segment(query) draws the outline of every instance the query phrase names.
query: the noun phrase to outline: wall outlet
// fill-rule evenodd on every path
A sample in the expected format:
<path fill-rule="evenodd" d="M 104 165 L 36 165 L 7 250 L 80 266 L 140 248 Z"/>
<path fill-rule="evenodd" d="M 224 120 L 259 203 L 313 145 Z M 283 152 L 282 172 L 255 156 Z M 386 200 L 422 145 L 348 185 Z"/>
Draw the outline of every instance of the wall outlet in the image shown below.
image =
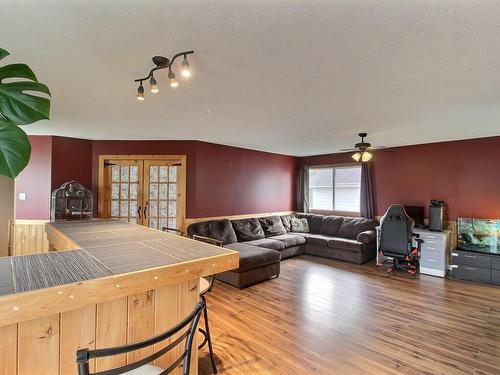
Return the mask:
<path fill-rule="evenodd" d="M 27 200 L 27 193 L 19 193 L 19 200 L 23 201 Z"/>

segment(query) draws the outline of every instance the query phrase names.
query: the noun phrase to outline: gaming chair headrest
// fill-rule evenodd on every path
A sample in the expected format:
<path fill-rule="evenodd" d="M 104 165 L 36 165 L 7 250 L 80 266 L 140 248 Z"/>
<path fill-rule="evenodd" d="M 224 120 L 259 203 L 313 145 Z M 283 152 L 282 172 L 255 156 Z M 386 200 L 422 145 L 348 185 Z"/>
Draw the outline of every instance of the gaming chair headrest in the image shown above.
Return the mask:
<path fill-rule="evenodd" d="M 381 227 L 380 248 L 384 253 L 401 254 L 406 254 L 411 247 L 412 232 L 414 224 L 414 222 L 407 214 L 402 205 L 395 204 L 390 206 L 380 222 Z"/>
<path fill-rule="evenodd" d="M 394 220 L 403 221 L 407 222 L 409 227 L 413 228 L 414 224 L 414 222 L 412 218 L 408 216 L 402 205 L 396 204 L 394 204 L 389 207 L 387 211 L 381 219 L 381 226 L 385 220 Z"/>

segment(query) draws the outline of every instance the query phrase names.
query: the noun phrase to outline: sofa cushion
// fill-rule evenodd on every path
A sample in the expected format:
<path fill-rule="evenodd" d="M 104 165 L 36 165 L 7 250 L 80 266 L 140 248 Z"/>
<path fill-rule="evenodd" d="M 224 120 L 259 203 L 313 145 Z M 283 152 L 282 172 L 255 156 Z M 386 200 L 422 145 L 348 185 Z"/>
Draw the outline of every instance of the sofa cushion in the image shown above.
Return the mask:
<path fill-rule="evenodd" d="M 306 241 L 306 243 L 309 243 L 323 246 L 327 247 L 328 240 L 332 237 L 319 234 L 309 233 L 295 233 L 291 232 L 290 234 L 296 234 L 304 237 Z"/>
<path fill-rule="evenodd" d="M 262 247 L 275 250 L 282 250 L 286 247 L 285 246 L 284 242 L 270 238 L 265 238 L 261 239 L 249 241 L 246 241 L 245 244 Z"/>
<path fill-rule="evenodd" d="M 291 229 L 293 232 L 302 233 L 309 233 L 310 230 L 308 222 L 306 218 L 292 218 L 291 221 Z"/>
<path fill-rule="evenodd" d="M 243 272 L 262 267 L 267 265 L 276 263 L 280 261 L 280 255 L 279 251 L 263 248 L 246 244 L 248 243 L 233 243 L 224 247 L 239 252 L 240 257 L 239 262 L 239 268 L 233 271 L 238 272 Z"/>
<path fill-rule="evenodd" d="M 338 237 L 333 237 L 335 238 L 330 237 L 327 246 L 333 248 L 350 251 L 359 252 L 362 250 L 363 243 L 350 239 Z"/>
<path fill-rule="evenodd" d="M 336 236 L 338 235 L 343 222 L 343 217 L 335 216 L 325 216 L 322 222 L 320 230 L 320 234 L 332 236 Z"/>
<path fill-rule="evenodd" d="M 313 214 L 309 213 L 299 213 L 295 215 L 300 218 L 306 218 L 308 222 L 311 234 L 312 233 L 320 234 L 321 227 L 324 216 L 322 215 Z"/>
<path fill-rule="evenodd" d="M 291 231 L 291 219 L 295 216 L 291 215 L 283 215 L 285 216 L 281 216 L 282 223 L 287 233 Z"/>
<path fill-rule="evenodd" d="M 207 237 L 221 241 L 226 245 L 232 243 L 237 242 L 237 237 L 235 232 L 229 220 L 225 219 L 221 220 L 216 220 L 194 223 L 188 226 L 187 231 L 188 236 L 191 237 L 194 235 L 198 235 L 202 236 Z"/>
<path fill-rule="evenodd" d="M 306 242 L 305 237 L 297 234 L 286 233 L 288 234 L 279 235 L 277 236 L 273 236 L 272 239 L 282 241 L 284 244 L 286 249 L 287 248 L 293 246 L 304 244 Z"/>
<path fill-rule="evenodd" d="M 264 232 L 262 228 L 258 219 L 256 218 L 247 218 L 249 219 L 232 220 L 231 223 L 236 234 L 238 241 L 242 242 L 260 239 L 265 238 Z"/>
<path fill-rule="evenodd" d="M 270 217 L 266 217 L 260 218 L 258 219 L 266 237 L 267 237 L 284 234 L 286 233 L 285 227 L 284 227 L 280 217 L 278 216 L 268 216 Z"/>
<path fill-rule="evenodd" d="M 356 239 L 359 233 L 370 230 L 375 230 L 376 226 L 376 222 L 374 220 L 363 218 L 356 218 L 344 217 L 342 225 L 337 236 L 352 239 Z"/>

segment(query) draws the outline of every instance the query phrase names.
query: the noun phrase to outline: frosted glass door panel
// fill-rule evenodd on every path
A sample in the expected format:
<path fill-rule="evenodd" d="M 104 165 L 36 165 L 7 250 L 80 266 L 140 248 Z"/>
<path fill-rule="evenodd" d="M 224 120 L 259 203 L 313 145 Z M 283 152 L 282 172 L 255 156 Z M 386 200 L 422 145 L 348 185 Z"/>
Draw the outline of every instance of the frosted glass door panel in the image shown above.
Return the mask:
<path fill-rule="evenodd" d="M 174 165 L 170 165 L 168 161 L 145 161 L 145 177 L 147 196 L 149 200 L 146 204 L 148 214 L 147 215 L 148 225 L 153 228 L 160 229 L 165 228 L 178 229 L 177 217 L 178 215 L 177 206 L 177 201 L 178 197 L 177 192 L 177 174 L 178 166 Z"/>
<path fill-rule="evenodd" d="M 142 168 L 143 163 L 136 161 L 118 160 L 109 162 L 108 168 L 110 168 L 109 178 L 110 188 L 110 199 L 109 216 L 120 220 L 142 224 L 141 199 L 141 190 Z"/>

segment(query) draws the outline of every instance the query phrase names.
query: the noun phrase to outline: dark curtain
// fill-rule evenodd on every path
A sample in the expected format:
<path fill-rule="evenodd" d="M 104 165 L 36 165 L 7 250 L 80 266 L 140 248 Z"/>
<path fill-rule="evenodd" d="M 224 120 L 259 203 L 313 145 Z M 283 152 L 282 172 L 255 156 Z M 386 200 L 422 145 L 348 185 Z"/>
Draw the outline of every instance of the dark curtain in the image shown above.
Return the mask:
<path fill-rule="evenodd" d="M 299 173 L 298 184 L 298 188 L 297 190 L 298 194 L 297 209 L 301 212 L 309 212 L 309 166 L 301 166 Z"/>
<path fill-rule="evenodd" d="M 374 208 L 374 204 L 373 191 L 371 177 L 371 163 L 362 163 L 361 174 L 361 184 L 360 207 L 360 212 L 361 216 L 366 218 L 373 219 L 375 218 Z"/>

